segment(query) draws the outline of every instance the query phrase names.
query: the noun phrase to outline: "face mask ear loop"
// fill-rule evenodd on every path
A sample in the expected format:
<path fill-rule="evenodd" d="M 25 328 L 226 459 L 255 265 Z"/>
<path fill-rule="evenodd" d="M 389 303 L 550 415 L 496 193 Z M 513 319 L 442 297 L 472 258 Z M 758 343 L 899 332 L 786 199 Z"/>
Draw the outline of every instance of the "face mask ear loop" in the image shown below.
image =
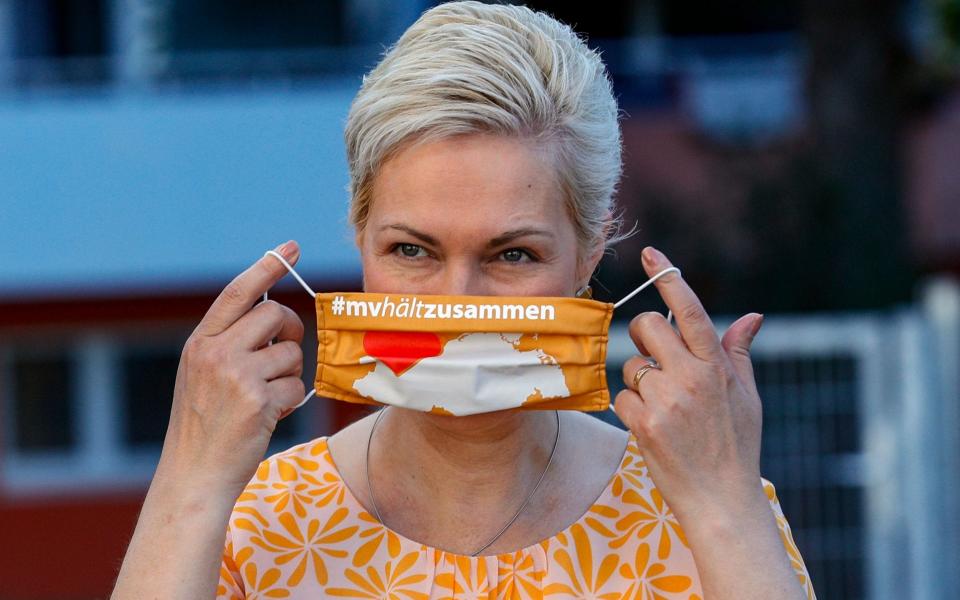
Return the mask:
<path fill-rule="evenodd" d="M 656 274 L 643 284 L 631 292 L 614 304 L 614 309 L 620 307 L 644 289 L 655 282 L 659 278 L 668 273 L 672 272 L 676 272 L 678 276 L 681 276 L 681 271 L 676 267 L 669 267 Z M 668 315 L 667 317 L 668 323 L 672 323 L 672 311 L 668 310 Z"/>
<path fill-rule="evenodd" d="M 644 289 L 655 282 L 660 277 L 670 272 L 676 272 L 678 276 L 682 276 L 680 270 L 676 267 L 670 267 L 658 273 L 614 304 L 614 309 L 620 307 Z M 610 402 L 607 409 L 616 415 L 614 408 L 614 403 Z M 668 310 L 668 314 L 667 317 L 668 323 L 672 323 L 672 311 Z"/>
<path fill-rule="evenodd" d="M 309 294 L 315 298 L 317 294 L 309 286 L 296 271 L 280 254 L 273 250 L 269 250 L 263 256 L 271 255 L 278 259 L 288 271 L 304 289 Z M 315 389 L 311 389 L 309 393 L 304 398 L 300 403 L 293 407 L 293 411 L 304 405 L 315 393 Z M 268 294 L 266 291 L 263 295 L 263 302 L 268 301 Z M 267 343 L 272 346 L 272 340 Z"/>
<path fill-rule="evenodd" d="M 278 259 L 289 272 L 298 282 L 308 294 L 315 298 L 317 294 L 309 286 L 296 271 L 280 254 L 273 250 L 269 250 L 263 256 L 271 255 Z M 266 293 L 264 295 L 264 301 L 267 297 Z"/>

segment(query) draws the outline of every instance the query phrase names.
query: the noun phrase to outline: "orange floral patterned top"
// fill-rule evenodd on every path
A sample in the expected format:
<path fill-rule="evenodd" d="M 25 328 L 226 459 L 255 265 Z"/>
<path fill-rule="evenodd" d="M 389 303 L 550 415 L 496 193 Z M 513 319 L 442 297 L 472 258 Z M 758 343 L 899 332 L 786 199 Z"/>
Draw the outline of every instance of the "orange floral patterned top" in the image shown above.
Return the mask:
<path fill-rule="evenodd" d="M 230 518 L 217 593 L 217 598 L 337 598 L 411 600 L 483 598 L 487 599 L 582 598 L 664 600 L 698 600 L 703 598 L 699 578 L 685 536 L 648 474 L 635 439 L 631 437 L 618 471 L 591 509 L 567 529 L 537 544 L 509 553 L 478 557 L 453 554 L 412 541 L 388 529 L 367 512 L 344 484 L 331 458 L 325 437 L 300 445 L 265 460 L 237 502 Z M 763 483 L 793 567 L 810 600 L 816 596 L 771 484 Z"/>

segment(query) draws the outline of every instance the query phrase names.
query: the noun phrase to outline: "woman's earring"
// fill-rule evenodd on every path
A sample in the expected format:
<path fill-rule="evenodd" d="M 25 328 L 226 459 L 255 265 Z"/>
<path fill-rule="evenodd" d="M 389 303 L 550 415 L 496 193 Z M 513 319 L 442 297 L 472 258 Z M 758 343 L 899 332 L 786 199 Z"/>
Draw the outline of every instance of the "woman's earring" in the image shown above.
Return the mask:
<path fill-rule="evenodd" d="M 590 285 L 585 285 L 576 292 L 576 297 L 579 298 L 592 299 L 592 289 Z"/>

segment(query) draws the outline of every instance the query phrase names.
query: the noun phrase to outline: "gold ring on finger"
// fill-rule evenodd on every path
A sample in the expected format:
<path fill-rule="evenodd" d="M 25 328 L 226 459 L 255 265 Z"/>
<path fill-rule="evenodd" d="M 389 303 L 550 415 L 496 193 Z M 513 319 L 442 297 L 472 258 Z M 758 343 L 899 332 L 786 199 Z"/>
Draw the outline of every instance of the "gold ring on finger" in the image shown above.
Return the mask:
<path fill-rule="evenodd" d="M 649 371 L 655 369 L 659 370 L 661 367 L 657 363 L 652 361 L 648 361 L 648 363 L 638 369 L 635 373 L 633 377 L 633 386 L 635 391 L 639 392 L 639 388 L 640 382 L 643 376 Z"/>

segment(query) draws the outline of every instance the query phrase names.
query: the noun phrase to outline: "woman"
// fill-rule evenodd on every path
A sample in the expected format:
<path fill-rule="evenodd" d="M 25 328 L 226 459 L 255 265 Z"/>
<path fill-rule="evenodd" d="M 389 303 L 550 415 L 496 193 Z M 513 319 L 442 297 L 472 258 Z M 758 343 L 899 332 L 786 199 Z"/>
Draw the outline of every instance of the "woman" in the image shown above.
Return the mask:
<path fill-rule="evenodd" d="M 623 367 L 628 389 L 616 397 L 616 410 L 630 434 L 578 412 L 504 410 L 455 418 L 390 406 L 335 434 L 290 449 L 259 464 L 275 425 L 302 398 L 302 323 L 288 307 L 257 301 L 287 270 L 269 255 L 236 278 L 220 295 L 184 346 L 165 447 L 113 594 L 115 598 L 294 597 L 413 598 L 465 597 L 812 598 L 813 591 L 772 489 L 759 475 L 760 407 L 748 351 L 763 318 L 753 312 L 737 320 L 719 340 L 697 297 L 676 272 L 657 279 L 656 288 L 677 317 L 678 332 L 658 313 L 641 313 L 629 326 L 639 354 Z M 351 211 L 367 292 L 493 296 L 573 296 L 583 292 L 607 245 L 617 238 L 611 198 L 621 170 L 618 111 L 603 64 L 566 25 L 522 7 L 459 1 L 426 11 L 366 78 L 352 106 L 346 132 L 351 178 Z M 671 265 L 663 254 L 646 247 L 641 260 L 650 277 Z M 276 249 L 291 264 L 299 257 L 298 245 L 290 241 Z M 656 358 L 654 370 L 642 355 Z"/>

